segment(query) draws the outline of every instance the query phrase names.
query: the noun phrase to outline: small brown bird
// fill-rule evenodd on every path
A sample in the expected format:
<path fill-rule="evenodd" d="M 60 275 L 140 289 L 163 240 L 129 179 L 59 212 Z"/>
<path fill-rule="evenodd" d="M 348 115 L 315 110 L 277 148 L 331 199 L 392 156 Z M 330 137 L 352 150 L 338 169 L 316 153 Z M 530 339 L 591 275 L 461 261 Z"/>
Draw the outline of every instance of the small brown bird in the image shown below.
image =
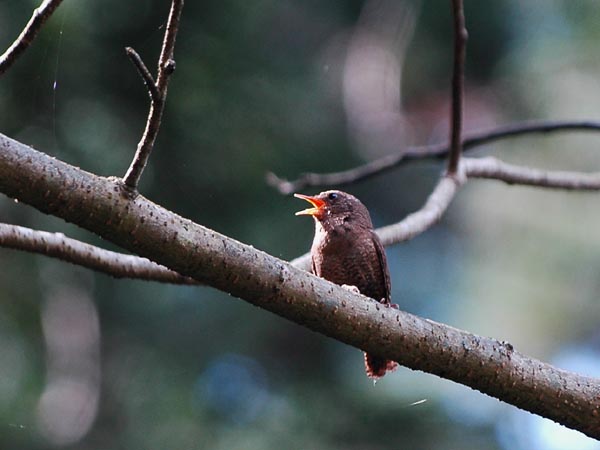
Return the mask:
<path fill-rule="evenodd" d="M 374 231 L 368 209 L 355 197 L 342 191 L 330 190 L 314 196 L 295 194 L 295 196 L 311 203 L 313 207 L 297 212 L 296 215 L 311 215 L 315 221 L 315 234 L 311 249 L 312 271 L 315 275 L 340 285 L 354 286 L 364 295 L 387 305 L 391 305 L 391 284 L 384 247 Z M 386 372 L 394 370 L 397 366 L 396 362 L 375 357 L 365 352 L 365 363 L 367 376 L 375 380 L 384 376 Z"/>

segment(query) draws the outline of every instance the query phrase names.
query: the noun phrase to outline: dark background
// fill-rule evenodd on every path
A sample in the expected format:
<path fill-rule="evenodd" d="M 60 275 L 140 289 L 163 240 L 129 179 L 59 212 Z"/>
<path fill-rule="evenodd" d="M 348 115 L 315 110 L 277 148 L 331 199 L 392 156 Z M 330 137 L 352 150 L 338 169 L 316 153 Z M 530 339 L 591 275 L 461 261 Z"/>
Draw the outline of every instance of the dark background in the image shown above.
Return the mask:
<path fill-rule="evenodd" d="M 72 448 L 77 449 L 600 449 L 595 442 L 453 383 L 403 368 L 374 385 L 364 376 L 362 353 L 214 290 L 115 279 L 44 257 L 0 248 L 0 449 Z M 264 183 L 268 170 L 290 179 L 304 172 L 341 170 L 412 145 L 446 140 L 452 41 L 450 1 L 187 1 L 176 46 L 177 69 L 171 80 L 163 124 L 139 190 L 146 196 L 188 218 L 287 260 L 308 251 L 314 230 L 310 219 L 293 217 L 303 203 L 280 195 Z M 599 375 L 600 211 L 596 194 L 554 192 L 473 180 L 459 194 L 440 224 L 410 242 L 388 248 L 394 299 L 405 310 L 480 334 L 511 342 L 519 351 L 569 369 Z M 27 53 L 0 80 L 0 132 L 96 174 L 123 176 L 132 157 L 148 111 L 147 92 L 122 48 L 134 46 L 154 73 L 169 5 L 169 1 L 65 0 Z M 600 3 L 592 1 L 469 1 L 464 2 L 469 33 L 465 130 L 477 130 L 522 120 L 598 118 L 600 110 L 598 41 L 600 37 Z M 346 188 L 365 202 L 378 226 L 396 222 L 421 206 L 444 167 L 438 162 L 420 162 Z M 476 154 L 493 154 L 511 162 L 554 169 L 591 170 L 598 167 L 598 136 L 565 134 L 552 137 L 531 137 L 489 145 Z M 108 248 L 115 247 L 82 230 L 1 196 L 0 220 L 66 235 Z M 0 3 L 0 47 L 7 48 L 38 5 L 37 1 L 5 0 Z"/>

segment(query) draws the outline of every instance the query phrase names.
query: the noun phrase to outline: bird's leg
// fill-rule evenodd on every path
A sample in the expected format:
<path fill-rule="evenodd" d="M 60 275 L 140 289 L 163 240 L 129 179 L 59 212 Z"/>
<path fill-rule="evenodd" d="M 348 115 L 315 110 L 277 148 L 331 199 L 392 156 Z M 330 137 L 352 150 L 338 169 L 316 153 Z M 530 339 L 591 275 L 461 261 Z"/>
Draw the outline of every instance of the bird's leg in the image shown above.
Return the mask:
<path fill-rule="evenodd" d="M 387 307 L 393 308 L 394 309 L 399 310 L 399 308 L 398 304 L 392 303 L 387 301 L 387 299 L 383 298 L 378 302 L 380 303 Z"/>

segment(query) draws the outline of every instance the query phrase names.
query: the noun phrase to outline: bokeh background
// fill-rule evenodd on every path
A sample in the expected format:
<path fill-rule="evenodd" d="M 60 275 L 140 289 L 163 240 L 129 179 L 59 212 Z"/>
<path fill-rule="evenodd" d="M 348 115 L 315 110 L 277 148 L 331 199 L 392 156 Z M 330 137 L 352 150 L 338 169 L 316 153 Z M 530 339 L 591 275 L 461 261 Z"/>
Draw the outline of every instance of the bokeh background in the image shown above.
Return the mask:
<path fill-rule="evenodd" d="M 446 380 L 401 368 L 374 385 L 365 376 L 360 352 L 211 289 L 115 279 L 44 257 L 0 248 L 0 448 L 27 450 L 53 448 L 82 449 L 598 449 L 596 442 Z M 325 172 L 348 168 L 412 145 L 446 140 L 452 40 L 450 2 L 393 0 L 261 0 L 187 1 L 176 48 L 177 69 L 171 81 L 163 124 L 140 190 L 145 196 L 191 219 L 282 258 L 291 259 L 309 250 L 313 229 L 310 220 L 292 215 L 305 205 L 266 186 L 267 171 L 291 178 L 307 171 Z M 583 373 L 600 375 L 600 211 L 597 194 L 547 191 L 474 180 L 463 189 L 440 224 L 410 242 L 388 248 L 395 301 L 411 312 L 486 336 L 509 341 L 521 352 Z M 81 168 L 102 175 L 124 175 L 144 125 L 148 104 L 145 88 L 122 48 L 132 45 L 154 71 L 170 1 L 65 0 L 29 51 L 0 80 L 0 131 Z M 600 117 L 600 3 L 591 0 L 465 1 L 469 33 L 465 130 L 476 130 L 528 119 L 592 119 Z M 346 188 L 364 201 L 378 226 L 396 222 L 421 206 L 444 167 L 438 162 L 420 162 Z M 548 168 L 578 170 L 599 169 L 598 135 L 580 133 L 522 138 L 486 146 L 476 153 L 493 154 L 511 162 Z M 108 248 L 115 248 L 81 229 L 0 196 L 1 221 L 64 234 Z M 0 46 L 5 49 L 17 35 L 39 1 L 3 0 L 0 4 Z"/>

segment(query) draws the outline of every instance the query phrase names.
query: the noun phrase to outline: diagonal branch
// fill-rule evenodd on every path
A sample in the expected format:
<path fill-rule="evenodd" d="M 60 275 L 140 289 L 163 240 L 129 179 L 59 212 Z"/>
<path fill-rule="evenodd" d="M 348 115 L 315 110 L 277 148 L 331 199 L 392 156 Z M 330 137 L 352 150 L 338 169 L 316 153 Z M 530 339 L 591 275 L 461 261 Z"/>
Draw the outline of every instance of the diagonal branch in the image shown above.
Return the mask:
<path fill-rule="evenodd" d="M 40 231 L 14 225 L 0 224 L 0 246 L 49 256 L 103 273 L 118 278 L 132 278 L 166 283 L 198 285 L 198 282 L 150 261 L 146 258 L 109 251 L 65 236 L 61 233 L 52 233 Z"/>
<path fill-rule="evenodd" d="M 452 83 L 451 119 L 450 140 L 450 152 L 447 172 L 451 177 L 456 174 L 462 150 L 462 141 L 461 137 L 462 131 L 464 100 L 464 72 L 466 52 L 466 44 L 468 36 L 465 24 L 464 9 L 462 0 L 452 0 L 454 32 L 454 57 Z"/>
<path fill-rule="evenodd" d="M 161 96 L 159 92 L 153 77 L 149 70 L 137 52 L 131 47 L 126 47 L 125 50 L 127 55 L 135 66 L 143 80 L 149 94 L 152 103 L 160 102 Z"/>
<path fill-rule="evenodd" d="M 40 6 L 34 10 L 31 18 L 16 40 L 11 45 L 0 57 L 0 75 L 7 71 L 12 65 L 25 51 L 33 41 L 44 24 L 62 2 L 62 0 L 44 0 Z"/>
<path fill-rule="evenodd" d="M 172 0 L 161 52 L 158 63 L 158 72 L 156 82 L 154 82 L 152 76 L 139 56 L 132 48 L 128 47 L 126 51 L 140 73 L 148 89 L 151 100 L 150 108 L 144 131 L 136 151 L 134 158 L 123 179 L 126 186 L 132 190 L 136 190 L 141 176 L 145 168 L 156 139 L 160 126 L 166 98 L 169 78 L 175 69 L 175 62 L 173 58 L 175 42 L 179 26 L 184 0 Z"/>
<path fill-rule="evenodd" d="M 308 273 L 274 257 L 183 218 L 138 195 L 133 200 L 118 179 L 96 176 L 0 135 L 0 191 L 40 210 L 74 223 L 126 249 L 309 328 L 383 358 L 396 360 L 407 367 L 428 372 L 466 385 L 526 410 L 546 417 L 596 438 L 600 438 L 600 380 L 565 371 L 519 353 L 510 344 L 482 337 L 390 308 Z"/>
<path fill-rule="evenodd" d="M 284 195 L 303 190 L 308 187 L 329 186 L 342 186 L 364 180 L 383 173 L 410 162 L 425 159 L 443 159 L 449 154 L 449 145 L 441 143 L 428 146 L 412 147 L 398 153 L 386 156 L 357 167 L 343 171 L 328 173 L 306 173 L 295 180 L 289 181 L 278 177 L 272 173 L 267 173 L 267 183 Z M 472 150 L 483 145 L 502 140 L 532 134 L 549 134 L 563 132 L 600 132 L 600 122 L 589 120 L 583 121 L 529 121 L 472 133 L 463 140 L 463 151 Z"/>
<path fill-rule="evenodd" d="M 385 246 L 409 240 L 426 231 L 438 222 L 446 211 L 458 190 L 466 181 L 464 175 L 458 176 L 453 176 L 447 175 L 442 177 L 430 195 L 421 209 L 409 215 L 399 223 L 386 226 L 377 229 L 377 233 Z"/>

